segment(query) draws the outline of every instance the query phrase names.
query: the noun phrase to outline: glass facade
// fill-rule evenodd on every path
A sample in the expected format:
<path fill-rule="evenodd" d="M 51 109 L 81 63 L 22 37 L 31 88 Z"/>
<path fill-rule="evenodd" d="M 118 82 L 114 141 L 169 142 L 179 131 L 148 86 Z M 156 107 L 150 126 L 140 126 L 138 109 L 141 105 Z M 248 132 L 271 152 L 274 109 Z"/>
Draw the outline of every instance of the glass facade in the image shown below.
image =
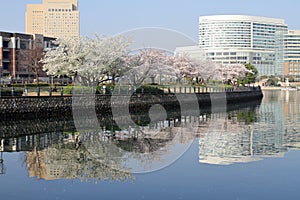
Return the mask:
<path fill-rule="evenodd" d="M 226 48 L 237 47 L 246 47 L 250 48 L 251 46 L 251 23 L 247 22 L 210 22 L 208 23 L 200 23 L 200 44 L 203 48 L 216 47 L 222 47 Z"/>
<path fill-rule="evenodd" d="M 284 37 L 288 30 L 287 26 L 284 22 L 284 20 L 278 19 L 259 17 L 236 15 L 221 15 L 219 16 L 205 16 L 199 18 L 199 41 L 200 47 L 204 49 L 207 53 L 207 56 L 216 62 L 224 64 L 239 63 L 251 63 L 256 67 L 261 75 L 283 75 L 284 49 Z"/>

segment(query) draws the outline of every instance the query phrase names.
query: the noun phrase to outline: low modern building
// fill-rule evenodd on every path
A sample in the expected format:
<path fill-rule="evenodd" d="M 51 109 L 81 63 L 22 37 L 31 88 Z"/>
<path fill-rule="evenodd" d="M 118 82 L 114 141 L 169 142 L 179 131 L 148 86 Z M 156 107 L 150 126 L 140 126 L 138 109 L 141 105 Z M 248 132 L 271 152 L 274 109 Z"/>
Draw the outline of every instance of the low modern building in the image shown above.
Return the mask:
<path fill-rule="evenodd" d="M 183 47 L 176 47 L 175 52 L 176 55 L 184 56 L 188 56 L 190 58 L 194 60 L 201 60 L 206 59 L 206 56 L 205 51 L 198 46 L 185 46 Z"/>
<path fill-rule="evenodd" d="M 262 17 L 239 15 L 217 15 L 213 16 L 201 16 L 199 19 L 199 46 L 206 51 L 207 56 L 215 62 L 224 64 L 239 63 L 252 63 L 258 70 L 260 75 L 282 75 L 283 71 L 284 45 L 284 36 L 288 33 L 288 28 L 283 19 L 279 19 Z"/>
<path fill-rule="evenodd" d="M 299 80 L 300 78 L 300 30 L 290 30 L 289 29 L 288 34 L 285 35 L 284 44 L 285 55 L 284 56 L 284 60 L 283 75 L 286 76 L 294 77 L 294 78 Z"/>
<path fill-rule="evenodd" d="M 15 80 L 19 80 L 23 79 L 30 80 L 34 79 L 36 75 L 40 76 L 46 76 L 45 72 L 41 71 L 42 66 L 38 62 L 42 57 L 43 52 L 45 48 L 51 47 L 55 38 L 45 37 L 42 35 L 34 34 L 34 35 L 18 33 L 0 32 L 0 78 L 9 77 Z"/>

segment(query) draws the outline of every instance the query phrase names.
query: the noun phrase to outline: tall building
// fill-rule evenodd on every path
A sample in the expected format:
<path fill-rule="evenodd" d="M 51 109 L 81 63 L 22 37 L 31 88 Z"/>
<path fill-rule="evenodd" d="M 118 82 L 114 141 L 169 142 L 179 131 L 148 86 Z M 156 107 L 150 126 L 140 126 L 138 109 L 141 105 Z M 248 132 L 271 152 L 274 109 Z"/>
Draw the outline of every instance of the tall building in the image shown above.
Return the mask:
<path fill-rule="evenodd" d="M 18 33 L 0 32 L 0 79 L 6 77 L 10 77 L 15 80 L 31 80 L 37 76 L 41 77 L 47 75 L 41 69 L 42 67 L 38 61 L 42 58 L 42 56 L 44 49 L 53 46 L 52 42 L 56 38 L 44 37 L 43 35 L 35 34 L 33 35 Z"/>
<path fill-rule="evenodd" d="M 284 35 L 288 33 L 288 28 L 283 19 L 238 15 L 217 15 L 215 16 L 203 16 L 199 18 L 199 46 L 206 51 L 207 56 L 217 63 L 227 64 L 236 63 L 252 63 L 258 70 L 260 75 L 283 75 L 284 43 Z"/>
<path fill-rule="evenodd" d="M 286 76 L 293 76 L 294 78 L 299 80 L 300 78 L 300 30 L 290 30 L 289 29 L 288 34 L 285 35 L 284 46 L 285 51 L 284 60 L 284 70 L 283 74 Z"/>
<path fill-rule="evenodd" d="M 41 34 L 50 37 L 62 38 L 67 39 L 71 38 L 74 39 L 79 39 L 80 33 L 80 19 L 78 7 L 78 0 L 43 0 L 43 4 L 28 4 L 26 14 L 26 33 L 31 34 Z"/>

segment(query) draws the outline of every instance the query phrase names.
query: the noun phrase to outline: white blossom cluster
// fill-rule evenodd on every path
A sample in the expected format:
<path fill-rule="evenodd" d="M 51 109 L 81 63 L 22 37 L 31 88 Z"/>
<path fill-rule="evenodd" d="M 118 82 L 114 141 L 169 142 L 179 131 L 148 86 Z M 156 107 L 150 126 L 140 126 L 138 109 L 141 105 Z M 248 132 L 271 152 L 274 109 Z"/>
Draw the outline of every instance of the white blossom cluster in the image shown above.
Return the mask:
<path fill-rule="evenodd" d="M 149 49 L 144 49 L 134 53 L 130 52 L 129 47 L 131 43 L 128 38 L 121 36 L 113 36 L 107 37 L 97 35 L 93 38 L 84 37 L 80 41 L 72 40 L 64 40 L 60 39 L 55 42 L 56 47 L 47 50 L 42 61 L 44 65 L 43 68 L 49 75 L 59 76 L 64 75 L 75 78 L 85 85 L 97 85 L 108 80 L 114 84 L 116 79 L 126 75 L 126 79 L 135 84 L 141 84 L 145 79 L 149 78 L 154 81 L 157 77 L 162 75 L 174 78 L 179 81 L 186 77 L 195 80 L 201 80 L 204 82 L 211 80 L 227 81 L 228 80 L 235 81 L 246 76 L 247 73 L 253 73 L 242 64 L 233 64 L 223 65 L 217 64 L 207 59 L 197 60 L 193 60 L 184 55 L 173 55 L 161 50 Z"/>

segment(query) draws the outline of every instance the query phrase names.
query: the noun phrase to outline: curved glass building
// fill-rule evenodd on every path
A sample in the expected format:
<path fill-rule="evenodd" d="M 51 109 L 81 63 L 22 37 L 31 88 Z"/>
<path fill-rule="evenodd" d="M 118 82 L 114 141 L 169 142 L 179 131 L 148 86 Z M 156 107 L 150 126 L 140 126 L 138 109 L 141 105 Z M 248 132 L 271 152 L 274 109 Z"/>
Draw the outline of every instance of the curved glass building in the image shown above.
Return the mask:
<path fill-rule="evenodd" d="M 283 19 L 238 15 L 216 15 L 214 16 L 203 16 L 199 17 L 199 44 L 201 48 L 205 50 L 207 56 L 217 63 L 227 64 L 238 63 L 251 63 L 256 67 L 261 75 L 283 75 L 284 45 L 284 37 L 288 31 L 288 27 Z"/>

